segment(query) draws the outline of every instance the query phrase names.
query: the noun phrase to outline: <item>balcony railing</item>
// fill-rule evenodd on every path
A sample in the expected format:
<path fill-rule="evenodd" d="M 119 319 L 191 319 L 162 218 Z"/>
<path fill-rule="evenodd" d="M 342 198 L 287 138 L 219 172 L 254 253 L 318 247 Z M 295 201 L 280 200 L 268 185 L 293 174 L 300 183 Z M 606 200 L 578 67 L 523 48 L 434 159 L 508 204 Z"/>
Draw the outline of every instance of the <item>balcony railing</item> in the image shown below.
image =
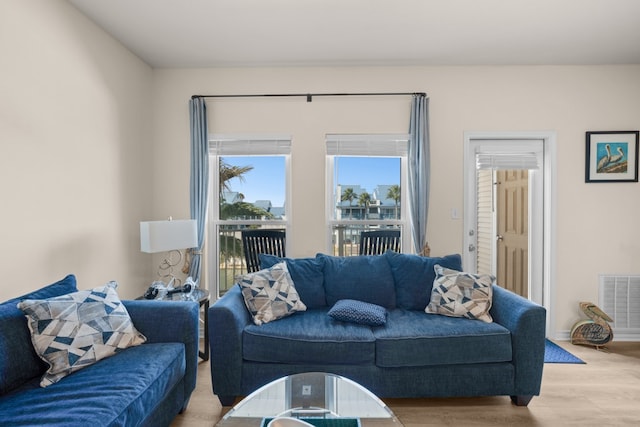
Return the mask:
<path fill-rule="evenodd" d="M 242 245 L 241 230 L 249 228 L 283 228 L 282 224 L 257 225 L 254 223 L 250 225 L 222 225 L 218 226 L 219 234 L 219 254 L 218 287 L 220 297 L 237 283 L 237 277 L 247 273 L 247 269 Z M 355 224 L 339 224 L 332 227 L 332 256 L 355 256 L 359 254 L 360 244 L 360 235 L 362 231 L 389 229 L 403 229 L 399 225 L 378 226 Z"/>
<path fill-rule="evenodd" d="M 236 277 L 247 273 L 247 269 L 242 247 L 241 230 L 247 228 L 246 226 L 232 225 L 219 225 L 219 266 L 218 289 L 220 296 L 227 292 L 236 282 Z"/>
<path fill-rule="evenodd" d="M 370 225 L 350 224 L 341 224 L 337 225 L 334 225 L 332 231 L 332 245 L 333 251 L 332 255 L 337 256 L 354 256 L 359 255 L 360 247 L 360 236 L 363 231 L 386 230 L 402 230 L 402 226 L 392 225 L 378 225 L 374 226 Z"/>

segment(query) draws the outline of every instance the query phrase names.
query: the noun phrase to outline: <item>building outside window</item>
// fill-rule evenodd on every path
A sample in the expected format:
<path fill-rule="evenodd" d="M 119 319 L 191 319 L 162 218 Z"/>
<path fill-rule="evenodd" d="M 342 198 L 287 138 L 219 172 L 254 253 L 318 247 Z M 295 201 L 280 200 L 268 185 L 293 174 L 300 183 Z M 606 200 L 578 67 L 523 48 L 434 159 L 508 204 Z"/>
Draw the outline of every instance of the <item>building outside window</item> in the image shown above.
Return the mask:
<path fill-rule="evenodd" d="M 326 136 L 327 156 L 327 214 L 329 250 L 334 255 L 345 256 L 358 255 L 360 248 L 360 232 L 370 230 L 395 229 L 400 231 L 403 246 L 409 244 L 410 234 L 402 232 L 407 229 L 406 186 L 407 180 L 407 153 L 408 135 L 374 134 L 343 135 L 331 134 Z"/>
<path fill-rule="evenodd" d="M 209 249 L 214 256 L 214 273 L 218 279 L 218 296 L 222 295 L 235 284 L 235 277 L 247 272 L 242 246 L 241 233 L 242 229 L 271 228 L 288 229 L 288 203 L 290 167 L 290 153 L 291 137 L 279 135 L 215 135 L 210 140 L 211 200 L 210 209 L 211 233 L 218 238 L 208 239 Z"/>

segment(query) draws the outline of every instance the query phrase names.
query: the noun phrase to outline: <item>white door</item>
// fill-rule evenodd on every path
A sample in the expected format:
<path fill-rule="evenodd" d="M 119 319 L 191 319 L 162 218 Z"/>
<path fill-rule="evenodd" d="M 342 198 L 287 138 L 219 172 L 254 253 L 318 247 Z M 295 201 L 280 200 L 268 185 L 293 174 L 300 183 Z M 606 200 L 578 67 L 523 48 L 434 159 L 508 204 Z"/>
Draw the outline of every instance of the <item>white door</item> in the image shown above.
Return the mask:
<path fill-rule="evenodd" d="M 515 170 L 531 168 L 528 175 L 527 218 L 527 241 L 528 249 L 526 257 L 527 291 L 528 298 L 546 307 L 549 313 L 547 327 L 549 331 L 552 323 L 551 315 L 552 294 L 550 290 L 552 275 L 550 261 L 553 257 L 552 222 L 554 218 L 552 204 L 554 189 L 553 161 L 555 154 L 555 135 L 551 133 L 465 133 L 465 156 L 464 169 L 465 175 L 464 240 L 463 263 L 465 271 L 476 271 L 489 268 L 492 274 L 497 275 L 498 269 L 497 243 L 499 234 L 498 229 L 497 211 L 493 209 L 493 215 L 489 217 L 478 217 L 478 206 L 489 203 L 495 203 L 495 199 L 487 203 L 487 197 L 496 197 L 495 188 L 492 195 L 487 196 L 487 175 L 491 181 L 495 180 L 496 173 L 481 172 L 485 169 L 504 169 Z M 487 245 L 487 241 L 492 243 L 489 255 L 485 253 L 478 254 L 478 245 Z M 537 168 L 529 165 L 533 158 L 537 163 Z M 492 161 L 496 167 L 489 167 Z M 478 163 L 481 163 L 479 174 Z M 505 164 L 499 165 L 505 159 Z"/>

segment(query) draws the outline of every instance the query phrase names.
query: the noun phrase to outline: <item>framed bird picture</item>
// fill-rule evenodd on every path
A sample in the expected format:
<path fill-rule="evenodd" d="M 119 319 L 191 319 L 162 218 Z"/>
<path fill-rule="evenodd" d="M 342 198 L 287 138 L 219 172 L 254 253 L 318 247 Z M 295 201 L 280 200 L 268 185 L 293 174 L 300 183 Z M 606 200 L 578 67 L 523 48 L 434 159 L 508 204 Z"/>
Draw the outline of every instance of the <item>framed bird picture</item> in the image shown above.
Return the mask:
<path fill-rule="evenodd" d="M 589 183 L 604 182 L 638 182 L 638 165 L 639 131 L 596 131 L 594 132 L 586 132 L 586 153 L 585 182 Z"/>

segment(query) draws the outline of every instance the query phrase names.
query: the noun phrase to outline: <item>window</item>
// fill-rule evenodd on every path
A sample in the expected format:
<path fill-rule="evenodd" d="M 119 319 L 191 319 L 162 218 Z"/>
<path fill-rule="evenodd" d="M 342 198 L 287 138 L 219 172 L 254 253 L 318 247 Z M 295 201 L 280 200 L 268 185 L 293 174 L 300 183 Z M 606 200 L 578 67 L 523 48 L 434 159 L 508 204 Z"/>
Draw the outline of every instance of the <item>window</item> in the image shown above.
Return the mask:
<path fill-rule="evenodd" d="M 208 239 L 211 251 L 215 260 L 213 268 L 218 279 L 218 294 L 222 295 L 233 286 L 237 275 L 246 273 L 246 264 L 242 249 L 241 230 L 249 228 L 273 228 L 288 229 L 289 172 L 291 137 L 279 135 L 215 135 L 210 138 L 210 167 L 212 179 L 210 208 L 213 232 L 217 239 Z"/>
<path fill-rule="evenodd" d="M 327 156 L 327 213 L 329 233 L 329 250 L 333 255 L 348 256 L 360 254 L 360 233 L 367 230 L 396 229 L 401 232 L 403 245 L 408 245 L 409 233 L 403 233 L 407 228 L 406 188 L 407 178 L 407 153 L 408 135 L 377 134 L 373 135 L 340 135 L 332 134 L 326 136 Z"/>

